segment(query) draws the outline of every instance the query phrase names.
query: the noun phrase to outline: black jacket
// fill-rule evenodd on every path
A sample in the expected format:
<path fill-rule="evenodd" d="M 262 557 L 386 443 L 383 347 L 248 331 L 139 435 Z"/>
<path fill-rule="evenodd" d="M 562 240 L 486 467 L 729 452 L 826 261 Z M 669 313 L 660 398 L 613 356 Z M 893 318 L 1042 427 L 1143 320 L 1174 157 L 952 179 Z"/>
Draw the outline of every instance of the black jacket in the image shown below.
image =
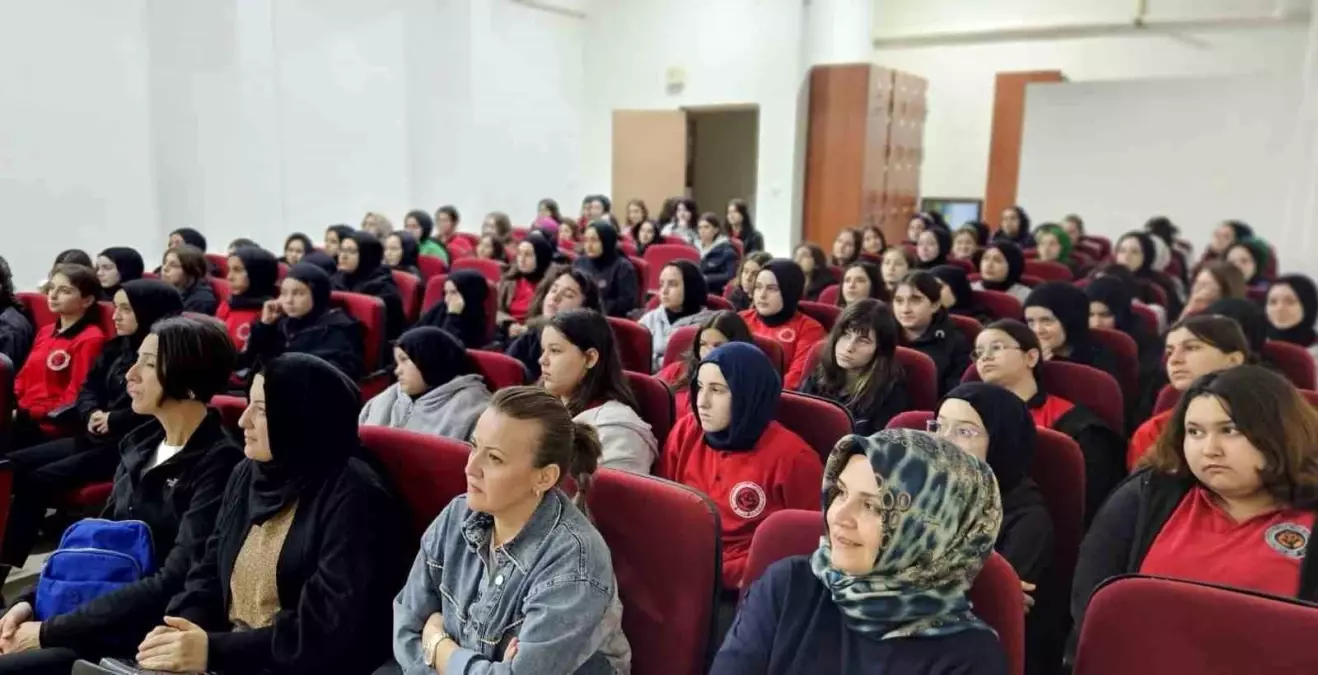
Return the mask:
<path fill-rule="evenodd" d="M 735 248 L 729 243 L 724 242 L 715 246 L 701 258 L 699 266 L 701 273 L 705 278 L 708 294 L 722 295 L 726 285 L 737 276 L 738 257 Z"/>
<path fill-rule="evenodd" d="M 0 355 L 8 357 L 12 365 L 12 374 L 16 375 L 23 366 L 35 340 L 35 329 L 32 323 L 25 313 L 12 306 L 0 311 Z"/>
<path fill-rule="evenodd" d="M 1030 477 L 1025 477 L 1002 496 L 1003 519 L 994 549 L 1008 561 L 1023 581 L 1038 584 L 1043 578 L 1051 559 L 1054 546 L 1053 523 L 1038 485 Z"/>
<path fill-rule="evenodd" d="M 402 295 L 392 276 L 390 268 L 380 266 L 358 279 L 350 279 L 341 272 L 334 276 L 333 281 L 335 290 L 351 292 L 380 298 L 384 302 L 386 339 L 393 342 L 406 328 L 406 315 L 403 309 Z M 392 353 L 390 349 L 386 361 L 392 361 Z"/>
<path fill-rule="evenodd" d="M 1119 433 L 1111 429 L 1089 409 L 1079 404 L 1072 403 L 1073 407 L 1054 421 L 1051 429 L 1074 439 L 1082 452 L 1085 464 L 1085 499 L 1086 505 L 1084 522 L 1087 527 L 1107 497 L 1126 475 L 1125 460 L 1126 442 Z M 1026 403 L 1031 409 L 1038 408 L 1048 397 L 1042 391 Z"/>
<path fill-rule="evenodd" d="M 107 343 L 90 370 L 79 392 L 75 403 L 81 423 L 80 430 L 87 440 L 97 444 L 112 443 L 117 445 L 121 438 L 146 422 L 151 421 L 151 417 L 134 413 L 126 389 L 126 374 L 137 359 L 137 350 L 130 345 L 128 338 L 118 338 Z M 85 430 L 92 413 L 98 410 L 108 413 L 108 433 L 96 437 Z"/>
<path fill-rule="evenodd" d="M 922 335 L 905 346 L 925 354 L 933 360 L 937 374 L 938 392 L 940 397 L 960 383 L 962 376 L 971 363 L 970 347 L 966 338 L 947 315 L 946 311 L 940 310 Z"/>
<path fill-rule="evenodd" d="M 238 366 L 239 370 L 254 368 L 258 363 L 271 360 L 286 352 L 297 352 L 315 355 L 332 364 L 355 381 L 365 376 L 364 353 L 364 341 L 361 328 L 357 321 L 341 310 L 333 308 L 303 327 L 296 319 L 281 317 L 273 326 L 259 321 L 253 322 L 250 336 L 244 351 L 239 355 Z"/>
<path fill-rule="evenodd" d="M 600 266 L 586 256 L 579 257 L 573 264 L 574 268 L 581 270 L 597 284 L 602 308 L 607 316 L 626 317 L 638 307 L 639 295 L 639 284 L 635 268 L 627 258 L 619 253 L 610 263 Z"/>
<path fill-rule="evenodd" d="M 520 361 L 526 367 L 532 382 L 540 379 L 541 371 L 539 360 L 542 354 L 541 335 L 542 327 L 534 326 L 513 340 L 505 350 L 506 355 L 510 356 Z"/>
<path fill-rule="evenodd" d="M 1194 478 L 1173 476 L 1144 469 L 1133 474 L 1115 490 L 1097 515 L 1082 542 L 1075 572 L 1071 598 L 1071 610 L 1074 624 L 1067 654 L 1073 653 L 1090 597 L 1101 583 L 1114 576 L 1137 573 L 1157 536 L 1195 483 Z M 1310 536 L 1302 564 L 1297 598 L 1313 602 L 1318 601 L 1318 553 Z M 1318 505 L 1310 504 L 1302 508 L 1315 509 Z"/>
<path fill-rule="evenodd" d="M 277 563 L 276 580 L 281 608 L 270 627 L 234 632 L 229 620 L 231 578 L 234 564 L 251 528 L 247 496 L 254 476 L 250 460 L 239 465 L 230 478 L 213 536 L 187 576 L 186 588 L 169 603 L 166 614 L 188 619 L 209 632 L 209 670 L 243 675 L 313 673 L 371 673 L 391 655 L 392 599 L 405 582 L 410 560 L 411 519 L 388 483 L 364 461 L 352 458 L 337 475 L 300 499 Z"/>
<path fill-rule="evenodd" d="M 183 300 L 183 307 L 184 311 L 214 316 L 218 309 L 219 303 L 209 280 L 203 279 L 196 281 L 185 289 L 180 290 Z"/>
<path fill-rule="evenodd" d="M 876 396 L 867 409 L 849 406 L 846 400 L 840 400 L 830 393 L 823 390 L 816 372 L 812 372 L 802 385 L 800 391 L 804 393 L 830 399 L 847 408 L 853 420 L 853 434 L 868 436 L 883 430 L 891 419 L 901 413 L 913 409 L 907 389 L 904 377 L 900 378 L 884 396 Z"/>
<path fill-rule="evenodd" d="M 823 268 L 816 268 L 809 278 L 807 284 L 805 294 L 802 299 L 810 301 L 817 301 L 823 290 L 830 286 L 837 285 L 840 281 L 830 268 L 825 267 Z"/>
<path fill-rule="evenodd" d="M 739 283 L 737 287 L 731 292 L 727 298 L 737 312 L 744 311 L 751 308 L 754 299 L 742 289 Z"/>
<path fill-rule="evenodd" d="M 79 610 L 43 622 L 39 633 L 42 647 L 69 647 L 84 656 L 111 654 L 132 654 L 144 635 L 159 624 L 168 600 L 182 589 L 192 562 L 200 558 L 213 529 L 227 479 L 243 452 L 223 427 L 219 413 L 211 409 L 180 452 L 156 468 L 149 470 L 165 430 L 155 421 L 142 426 L 124 438 L 120 446 L 121 460 L 109 500 L 101 517 L 110 520 L 142 520 L 151 530 L 157 573 L 85 604 Z"/>
<path fill-rule="evenodd" d="M 747 233 L 743 230 L 743 246 L 744 254 L 748 255 L 751 253 L 765 250 L 763 234 L 758 229 Z"/>

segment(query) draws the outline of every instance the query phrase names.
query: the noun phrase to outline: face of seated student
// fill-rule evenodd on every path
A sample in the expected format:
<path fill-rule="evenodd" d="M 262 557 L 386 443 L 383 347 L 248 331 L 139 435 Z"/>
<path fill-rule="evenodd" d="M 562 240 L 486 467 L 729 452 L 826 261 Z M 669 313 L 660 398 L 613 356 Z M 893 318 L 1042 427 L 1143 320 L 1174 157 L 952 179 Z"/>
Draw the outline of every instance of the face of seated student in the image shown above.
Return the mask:
<path fill-rule="evenodd" d="M 838 234 L 833 243 L 833 256 L 839 260 L 851 260 L 857 255 L 854 236 L 848 231 L 844 230 Z"/>
<path fill-rule="evenodd" d="M 730 202 L 726 210 L 726 220 L 730 228 L 731 227 L 740 226 L 743 222 L 743 218 L 741 213 L 735 204 L 731 203 Z"/>
<path fill-rule="evenodd" d="M 333 230 L 326 230 L 324 237 L 324 252 L 329 255 L 337 259 L 340 243 L 339 235 Z"/>
<path fill-rule="evenodd" d="M 700 365 L 697 376 L 696 408 L 702 430 L 707 433 L 714 433 L 726 430 L 731 424 L 733 400 L 730 388 L 719 367 L 711 362 Z"/>
<path fill-rule="evenodd" d="M 1060 224 L 1063 229 L 1071 239 L 1073 243 L 1077 243 L 1082 239 L 1083 235 L 1081 228 L 1081 224 L 1077 221 L 1071 218 L 1066 218 Z"/>
<path fill-rule="evenodd" d="M 397 235 L 391 235 L 384 239 L 384 260 L 387 265 L 392 266 L 398 266 L 402 261 L 404 252 L 401 240 Z"/>
<path fill-rule="evenodd" d="M 340 241 L 337 258 L 338 269 L 346 273 L 352 273 L 356 271 L 360 262 L 360 254 L 357 242 L 350 238 Z"/>
<path fill-rule="evenodd" d="M 1213 231 L 1210 243 L 1210 248 L 1219 254 L 1224 252 L 1235 240 L 1235 230 L 1229 224 L 1223 223 Z"/>
<path fill-rule="evenodd" d="M 485 234 L 479 241 L 477 248 L 477 257 L 484 259 L 495 259 L 494 235 Z M 400 260 L 401 258 L 401 246 L 400 248 Z M 386 250 L 386 257 L 389 255 Z"/>
<path fill-rule="evenodd" d="M 189 281 L 178 257 L 175 253 L 171 252 L 165 256 L 161 269 L 161 279 L 167 283 L 178 288 L 185 288 Z"/>
<path fill-rule="evenodd" d="M 772 316 L 781 312 L 784 306 L 784 300 L 775 274 L 769 270 L 761 270 L 756 278 L 753 295 L 753 302 L 756 312 L 761 316 Z"/>
<path fill-rule="evenodd" d="M 117 336 L 129 336 L 137 332 L 139 325 L 127 294 L 124 290 L 120 290 L 115 293 L 113 300 L 114 308 L 113 319 Z"/>
<path fill-rule="evenodd" d="M 1025 309 L 1025 316 L 1027 325 L 1037 336 L 1042 347 L 1057 354 L 1067 346 L 1067 336 L 1063 325 L 1053 312 L 1046 307 L 1036 305 Z"/>
<path fill-rule="evenodd" d="M 1296 292 L 1289 284 L 1277 283 L 1270 287 L 1267 295 L 1266 312 L 1270 324 L 1277 329 L 1286 330 L 1298 326 L 1304 318 L 1304 307 Z"/>
<path fill-rule="evenodd" d="M 404 350 L 398 347 L 394 347 L 393 352 L 396 366 L 394 373 L 397 378 L 401 390 L 406 394 L 413 397 L 418 396 L 426 392 L 428 388 L 421 371 Z"/>
<path fill-rule="evenodd" d="M 697 227 L 697 234 L 702 244 L 707 246 L 713 243 L 719 234 L 718 226 L 707 220 L 701 219 Z"/>
<path fill-rule="evenodd" d="M 537 449 L 540 445 L 543 431 L 540 423 L 534 420 L 515 419 L 494 408 L 487 408 L 477 421 L 472 434 L 472 447 L 465 468 L 467 505 L 475 511 L 491 514 L 498 514 L 538 500 L 538 496 L 557 484 L 559 479 L 559 468 L 555 463 L 539 468 L 534 466 Z"/>
<path fill-rule="evenodd" d="M 249 403 L 239 420 L 239 427 L 243 430 L 244 453 L 247 458 L 257 462 L 270 462 L 273 458 L 270 444 L 266 410 L 266 399 L 264 389 L 264 374 L 259 374 L 254 377 L 249 394 Z"/>
<path fill-rule="evenodd" d="M 1041 233 L 1036 239 L 1036 252 L 1040 261 L 1057 261 L 1060 257 L 1062 248 L 1060 242 L 1055 234 L 1051 233 Z"/>
<path fill-rule="evenodd" d="M 306 252 L 304 244 L 300 239 L 292 239 L 287 242 L 284 251 L 284 256 L 287 264 L 291 265 L 296 264 L 301 261 Z"/>
<path fill-rule="evenodd" d="M 515 259 L 515 264 L 518 271 L 523 274 L 531 274 L 535 271 L 537 264 L 537 260 L 534 247 L 531 243 L 524 241 L 518 244 Z"/>
<path fill-rule="evenodd" d="M 99 284 L 104 288 L 110 288 L 120 283 L 120 274 L 114 261 L 104 256 L 98 256 L 96 260 L 96 274 Z"/>
<path fill-rule="evenodd" d="M 50 288 L 47 294 L 48 307 L 52 312 L 64 316 L 74 316 L 81 315 L 95 302 L 95 298 L 88 296 L 83 296 L 76 286 L 75 287 L 66 275 L 57 273 L 50 280 Z"/>
<path fill-rule="evenodd" d="M 912 334 L 921 332 L 929 326 L 940 305 L 934 303 L 914 286 L 909 284 L 900 284 L 894 292 L 892 306 L 898 322 L 907 332 Z"/>
<path fill-rule="evenodd" d="M 871 282 L 869 277 L 862 268 L 853 267 L 846 270 L 843 277 L 841 291 L 843 299 L 848 304 L 870 297 L 871 291 Z"/>
<path fill-rule="evenodd" d="M 558 230 L 558 240 L 560 244 L 575 244 L 575 225 L 567 222 L 561 224 Z"/>
<path fill-rule="evenodd" d="M 926 262 L 936 259 L 939 255 L 941 251 L 937 237 L 932 231 L 922 231 L 916 241 L 917 256 L 921 261 Z"/>
<path fill-rule="evenodd" d="M 923 219 L 918 217 L 913 217 L 908 222 L 907 241 L 917 242 L 920 234 L 925 230 L 925 223 Z"/>
<path fill-rule="evenodd" d="M 183 245 L 187 243 L 181 235 L 177 233 L 173 233 L 169 236 L 167 248 L 175 248 Z"/>
<path fill-rule="evenodd" d="M 867 252 L 873 254 L 880 254 L 884 245 L 884 241 L 881 235 L 873 228 L 866 228 L 862 234 L 862 248 Z"/>
<path fill-rule="evenodd" d="M 1202 270 L 1196 275 L 1191 289 L 1189 306 L 1196 308 L 1201 311 L 1223 297 L 1223 291 L 1216 278 L 1207 270 Z"/>
<path fill-rule="evenodd" d="M 891 286 L 899 282 L 901 278 L 905 276 L 909 270 L 909 266 L 903 251 L 893 248 L 883 254 L 881 265 L 881 270 L 883 281 Z"/>
<path fill-rule="evenodd" d="M 1231 368 L 1244 362 L 1244 355 L 1238 352 L 1226 353 L 1198 337 L 1186 328 L 1179 328 L 1167 334 L 1164 351 L 1169 382 L 1176 390 L 1185 391 L 1199 376 Z"/>
<path fill-rule="evenodd" d="M 852 575 L 865 575 L 873 571 L 878 559 L 883 532 L 884 511 L 882 507 L 882 497 L 875 473 L 864 453 L 850 456 L 837 479 L 837 490 L 826 512 L 832 566 L 842 572 Z"/>
<path fill-rule="evenodd" d="M 938 411 L 936 420 L 937 434 L 970 455 L 986 462 L 990 439 L 982 418 L 970 403 L 962 399 L 949 398 L 944 401 Z"/>
<path fill-rule="evenodd" d="M 1014 208 L 1007 208 L 1002 212 L 1001 221 L 1001 228 L 1008 236 L 1015 237 L 1019 232 L 1021 225 L 1020 216 Z"/>
<path fill-rule="evenodd" d="M 748 294 L 753 294 L 756 280 L 763 267 L 757 263 L 752 261 L 746 261 L 742 267 L 740 278 L 739 280 L 743 291 Z"/>
<path fill-rule="evenodd" d="M 1022 351 L 1021 345 L 1006 332 L 999 330 L 983 330 L 976 339 L 973 355 L 977 370 L 983 381 L 1006 387 L 1010 387 L 1025 378 L 1032 377 L 1032 369 L 1038 362 L 1041 356 L 1037 350 Z"/>
<path fill-rule="evenodd" d="M 973 233 L 966 231 L 960 231 L 953 237 L 951 257 L 959 259 L 971 259 L 978 245 L 977 238 Z"/>
<path fill-rule="evenodd" d="M 1246 247 L 1242 245 L 1232 247 L 1228 252 L 1226 257 L 1227 261 L 1239 270 L 1247 281 L 1253 279 L 1257 272 L 1257 263 Z"/>
<path fill-rule="evenodd" d="M 599 200 L 590 200 L 585 205 L 585 213 L 589 219 L 593 221 L 602 218 L 605 213 L 604 204 Z"/>
<path fill-rule="evenodd" d="M 1267 465 L 1263 455 L 1237 426 L 1219 399 L 1206 393 L 1192 400 L 1186 410 L 1183 450 L 1187 465 L 1196 478 L 1215 493 L 1223 497 L 1239 499 L 1253 496 L 1264 488 L 1260 473 Z"/>
<path fill-rule="evenodd" d="M 1116 330 L 1116 319 L 1115 315 L 1105 303 L 1098 301 L 1091 301 L 1089 312 L 1089 324 L 1091 329 L 1101 329 Z"/>
<path fill-rule="evenodd" d="M 647 244 L 654 242 L 658 235 L 658 231 L 655 225 L 647 221 L 640 226 L 637 232 L 638 243 Z"/>
<path fill-rule="evenodd" d="M 707 328 L 700 331 L 698 337 L 698 356 L 702 359 L 706 358 L 713 350 L 729 342 L 729 338 L 716 328 Z"/>
<path fill-rule="evenodd" d="M 660 277 L 660 305 L 665 309 L 672 312 L 680 312 L 683 308 L 685 298 L 684 279 L 679 269 L 673 266 L 665 266 L 661 272 Z"/>
<path fill-rule="evenodd" d="M 361 225 L 361 229 L 374 235 L 378 238 L 383 238 L 387 233 L 383 232 L 383 228 L 376 218 L 373 214 L 369 214 L 363 218 Z"/>
<path fill-rule="evenodd" d="M 150 333 L 144 339 L 138 350 L 138 358 L 126 374 L 126 389 L 131 401 L 132 410 L 139 415 L 150 415 L 160 410 L 164 397 L 163 387 L 159 379 L 157 370 L 158 338 L 155 333 Z"/>
<path fill-rule="evenodd" d="M 690 227 L 691 223 L 694 218 L 694 214 L 689 209 L 684 202 L 679 202 L 676 207 L 674 213 L 674 219 L 679 226 Z"/>
<path fill-rule="evenodd" d="M 987 248 L 981 257 L 980 270 L 981 277 L 986 281 L 993 282 L 1002 282 L 1007 278 L 1010 272 L 1009 264 L 1004 254 L 998 248 Z"/>
<path fill-rule="evenodd" d="M 838 366 L 845 370 L 858 370 L 867 368 L 872 363 L 877 347 L 876 337 L 873 330 L 867 327 L 862 328 L 858 327 L 848 330 L 839 337 L 834 346 L 834 358 Z"/>
<path fill-rule="evenodd" d="M 311 289 L 303 282 L 291 277 L 287 277 L 280 283 L 280 294 L 278 299 L 281 312 L 292 318 L 301 318 L 311 312 L 314 307 L 314 301 Z"/>
<path fill-rule="evenodd" d="M 446 280 L 444 284 L 444 298 L 449 314 L 461 315 L 465 308 L 465 299 L 457 287 L 452 280 Z"/>
<path fill-rule="evenodd" d="M 577 387 L 585 378 L 589 370 L 597 365 L 599 360 L 599 351 L 593 348 L 583 351 L 570 341 L 553 326 L 546 326 L 541 333 L 542 353 L 539 363 L 542 371 L 541 385 L 554 396 L 562 398 L 570 397 Z"/>
<path fill-rule="evenodd" d="M 1119 241 L 1115 254 L 1115 259 L 1117 263 L 1133 271 L 1139 271 L 1143 265 L 1144 259 L 1144 251 L 1138 239 L 1134 237 L 1128 237 Z"/>
<path fill-rule="evenodd" d="M 807 275 L 812 274 L 815 270 L 815 261 L 811 251 L 808 247 L 802 246 L 797 249 L 794 256 L 794 260 L 801 269 Z"/>
<path fill-rule="evenodd" d="M 242 293 L 248 290 L 250 284 L 249 277 L 241 258 L 235 255 L 230 255 L 227 262 L 228 268 L 227 279 L 230 285 L 232 293 L 237 294 Z"/>
<path fill-rule="evenodd" d="M 568 274 L 562 274 L 554 281 L 546 295 L 542 313 L 547 318 L 551 318 L 560 312 L 581 308 L 584 303 L 584 295 L 583 290 L 574 278 Z"/>
<path fill-rule="evenodd" d="M 645 219 L 645 215 L 639 204 L 634 202 L 628 204 L 626 210 L 627 225 L 638 225 Z"/>

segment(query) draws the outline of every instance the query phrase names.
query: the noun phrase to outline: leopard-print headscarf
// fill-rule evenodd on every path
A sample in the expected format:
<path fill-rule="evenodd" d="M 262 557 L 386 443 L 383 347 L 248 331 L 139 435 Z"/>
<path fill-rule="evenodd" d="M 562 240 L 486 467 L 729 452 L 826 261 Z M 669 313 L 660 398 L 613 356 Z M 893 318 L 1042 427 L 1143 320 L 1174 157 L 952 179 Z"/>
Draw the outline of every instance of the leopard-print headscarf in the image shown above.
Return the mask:
<path fill-rule="evenodd" d="M 825 535 L 810 561 L 814 574 L 826 585 L 850 629 L 883 639 L 946 635 L 969 630 L 993 630 L 973 614 L 966 594 L 993 548 L 1002 520 L 1002 504 L 996 481 L 988 465 L 944 440 L 922 432 L 893 429 L 867 437 L 852 435 L 843 438 L 831 453 L 825 470 L 823 502 L 825 513 L 835 494 L 838 476 L 852 455 L 865 454 L 878 480 L 885 518 L 878 558 L 871 573 L 856 577 L 833 568 L 829 538 Z"/>

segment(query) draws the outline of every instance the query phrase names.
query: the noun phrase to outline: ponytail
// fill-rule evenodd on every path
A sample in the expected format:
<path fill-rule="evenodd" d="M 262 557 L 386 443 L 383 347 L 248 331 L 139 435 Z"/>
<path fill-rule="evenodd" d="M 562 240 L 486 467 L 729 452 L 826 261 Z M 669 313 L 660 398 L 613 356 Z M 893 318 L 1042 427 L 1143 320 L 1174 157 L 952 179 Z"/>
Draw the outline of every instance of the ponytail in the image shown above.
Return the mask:
<path fill-rule="evenodd" d="M 567 472 L 577 484 L 577 493 L 573 503 L 589 517 L 590 515 L 587 504 L 587 494 L 593 483 L 593 475 L 598 467 L 598 462 L 602 455 L 602 446 L 599 440 L 597 429 L 593 425 L 573 421 L 572 455 Z"/>

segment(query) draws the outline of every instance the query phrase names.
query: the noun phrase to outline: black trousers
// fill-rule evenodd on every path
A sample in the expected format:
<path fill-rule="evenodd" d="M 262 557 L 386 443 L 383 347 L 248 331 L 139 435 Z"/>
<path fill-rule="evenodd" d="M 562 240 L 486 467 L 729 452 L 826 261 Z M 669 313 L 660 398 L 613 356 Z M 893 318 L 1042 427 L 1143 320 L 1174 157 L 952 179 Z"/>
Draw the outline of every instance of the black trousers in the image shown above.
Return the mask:
<path fill-rule="evenodd" d="M 0 655 L 0 675 L 18 674 L 31 675 L 69 675 L 74 664 L 78 659 L 77 653 L 71 650 L 62 648 L 50 648 L 30 651 L 17 654 Z"/>
<path fill-rule="evenodd" d="M 46 510 L 59 495 L 91 483 L 111 480 L 119 462 L 117 439 L 94 442 L 81 435 L 76 438 L 59 439 L 11 452 L 7 456 L 14 473 L 14 493 L 2 548 L 0 548 L 0 563 L 21 567 L 35 545 Z"/>

